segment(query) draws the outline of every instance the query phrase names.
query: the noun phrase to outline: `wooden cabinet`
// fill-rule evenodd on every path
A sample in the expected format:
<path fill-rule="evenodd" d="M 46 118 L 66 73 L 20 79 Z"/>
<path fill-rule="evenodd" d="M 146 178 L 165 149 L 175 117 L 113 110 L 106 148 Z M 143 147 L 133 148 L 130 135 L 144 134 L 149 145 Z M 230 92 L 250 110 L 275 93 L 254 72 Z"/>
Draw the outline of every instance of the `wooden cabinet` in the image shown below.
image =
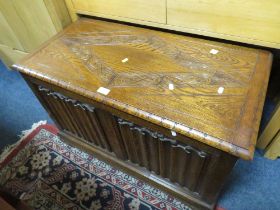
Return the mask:
<path fill-rule="evenodd" d="M 0 31 L 1 35 L 0 42 L 0 55 L 2 60 L 8 65 L 10 65 L 15 62 L 23 56 L 32 51 L 59 31 L 71 22 L 64 0 L 14 0 L 12 1 L 0 0 Z"/>
<path fill-rule="evenodd" d="M 12 67 L 22 73 L 34 92 L 48 111 L 60 129 L 62 139 L 82 149 L 92 153 L 103 160 L 168 192 L 200 209 L 213 209 L 222 186 L 238 158 L 249 160 L 253 158 L 258 129 L 272 60 L 270 52 L 193 38 L 185 36 L 86 18 L 81 18 L 74 23 L 32 55 Z"/>
<path fill-rule="evenodd" d="M 257 1 L 251 0 L 246 1 L 242 0 L 229 1 L 225 0 L 165 0 L 112 0 L 108 1 L 102 0 L 66 0 L 70 13 L 74 21 L 76 18 L 76 13 L 123 21 L 184 32 L 246 43 L 275 48 L 280 48 L 280 5 L 278 0 Z"/>
<path fill-rule="evenodd" d="M 165 0 L 154 0 L 150 1 L 146 0 L 91 0 L 72 0 L 74 9 L 75 9 L 79 12 L 83 13 L 87 12 L 92 15 L 94 15 L 115 18 L 113 17 L 119 18 L 123 18 L 132 19 L 155 22 L 162 23 L 166 23 L 166 7 Z"/>
<path fill-rule="evenodd" d="M 189 32 L 198 34 L 226 39 L 230 39 L 238 41 L 275 47 L 280 48 L 280 34 L 279 30 L 280 26 L 280 5 L 278 0 L 257 1 L 253 0 L 249 0 L 245 1 L 241 0 L 230 1 L 220 0 L 204 0 L 200 1 L 194 0 L 167 0 L 167 25 L 181 26 L 185 30 Z"/>

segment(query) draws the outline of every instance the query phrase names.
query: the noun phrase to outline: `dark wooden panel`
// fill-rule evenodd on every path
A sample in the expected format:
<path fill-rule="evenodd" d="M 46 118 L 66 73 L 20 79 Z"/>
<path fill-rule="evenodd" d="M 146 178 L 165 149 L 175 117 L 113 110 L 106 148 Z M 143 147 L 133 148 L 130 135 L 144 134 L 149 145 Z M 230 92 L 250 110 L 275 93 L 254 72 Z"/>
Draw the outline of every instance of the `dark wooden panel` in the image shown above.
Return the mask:
<path fill-rule="evenodd" d="M 103 149 L 102 151 L 113 152 L 120 160 L 128 160 L 136 166 L 141 167 L 143 171 L 148 171 L 158 175 L 174 186 L 180 186 L 189 194 L 206 201 L 212 205 L 216 199 L 227 174 L 229 173 L 236 160 L 233 156 L 227 155 L 222 151 L 206 149 L 203 145 L 189 145 L 181 142 L 175 137 L 165 136 L 158 131 L 154 131 L 147 128 L 115 116 L 108 112 L 94 106 L 89 103 L 84 103 L 80 101 L 59 93 L 46 88 L 39 85 L 31 84 L 36 94 L 58 124 L 61 129 L 66 131 L 77 138 Z M 226 163 L 226 166 L 220 163 Z"/>
<path fill-rule="evenodd" d="M 211 156 L 211 160 L 207 162 L 207 167 L 203 168 L 203 172 L 199 182 L 199 185 L 196 190 L 205 201 L 210 202 L 211 202 L 217 198 L 220 191 L 227 178 L 235 164 L 237 160 L 235 157 L 222 153 L 216 153 Z"/>
<path fill-rule="evenodd" d="M 92 112 L 88 113 L 83 112 L 84 119 L 86 122 L 86 128 L 90 130 L 90 138 L 94 139 L 96 141 L 96 145 L 98 145 L 103 148 L 107 148 L 109 147 L 103 130 L 100 125 L 100 123 L 97 117 L 96 112 Z"/>
<path fill-rule="evenodd" d="M 53 117 L 62 129 L 72 133 L 77 136 L 85 140 L 110 152 L 114 152 L 118 158 L 125 160 L 127 157 L 122 140 L 121 136 L 119 132 L 116 120 L 112 115 L 106 112 L 96 108 L 89 104 L 80 102 L 80 101 L 70 98 L 64 95 L 50 90 L 39 85 L 35 90 L 44 103 L 46 108 L 51 112 Z"/>
<path fill-rule="evenodd" d="M 177 161 L 175 161 L 175 163 L 171 165 L 170 169 L 171 171 L 171 177 L 174 177 L 177 182 L 182 186 L 186 185 L 185 184 L 185 180 L 186 178 L 185 174 L 190 170 L 190 168 L 185 166 L 190 164 L 191 158 L 190 152 L 180 149 L 176 152 L 177 154 Z M 174 181 L 173 178 L 172 181 Z"/>
<path fill-rule="evenodd" d="M 128 125 L 123 123 L 120 121 L 117 122 L 120 124 L 120 129 L 123 140 L 124 141 L 125 149 L 127 153 L 128 158 L 131 162 L 136 163 L 138 162 L 136 155 L 137 155 L 135 151 L 134 145 L 135 147 L 136 145 L 134 143 L 135 141 L 133 133 L 129 130 L 129 126 Z"/>
<path fill-rule="evenodd" d="M 158 175 L 160 174 L 159 157 L 159 141 L 155 141 L 153 137 L 149 135 L 147 138 L 148 151 L 149 163 L 149 170 L 153 171 L 154 172 Z"/>
<path fill-rule="evenodd" d="M 102 127 L 107 138 L 107 143 L 110 147 L 112 151 L 116 154 L 117 157 L 123 160 L 127 159 L 127 157 L 122 140 L 115 117 L 109 113 L 101 110 L 97 108 L 96 113 L 97 114 L 101 127 Z"/>
<path fill-rule="evenodd" d="M 201 156 L 197 154 L 195 153 L 197 152 L 192 151 L 191 154 L 191 160 L 189 166 L 188 166 L 190 170 L 188 170 L 188 175 L 186 179 L 185 186 L 192 191 L 195 191 L 196 187 L 200 180 L 199 179 L 201 178 L 200 175 L 201 172 L 205 162 L 205 160 L 206 154 L 205 156 Z"/>
<path fill-rule="evenodd" d="M 160 175 L 165 178 L 170 178 L 169 173 L 169 169 L 171 166 L 170 155 L 171 157 L 171 151 L 170 145 L 166 142 L 160 141 L 159 144 L 159 153 L 160 171 Z"/>
<path fill-rule="evenodd" d="M 172 182 L 178 183 L 186 187 L 191 191 L 199 193 L 198 187 L 200 182 L 203 177 L 202 173 L 208 165 L 209 157 L 211 155 L 206 153 L 188 145 L 184 145 L 173 139 L 168 138 L 158 133 L 119 118 L 118 121 L 125 146 L 130 161 L 144 167 L 149 170 L 159 174 L 164 178 L 168 179 Z M 149 150 L 150 145 L 154 145 L 155 141 L 157 146 L 151 146 L 152 150 Z"/>

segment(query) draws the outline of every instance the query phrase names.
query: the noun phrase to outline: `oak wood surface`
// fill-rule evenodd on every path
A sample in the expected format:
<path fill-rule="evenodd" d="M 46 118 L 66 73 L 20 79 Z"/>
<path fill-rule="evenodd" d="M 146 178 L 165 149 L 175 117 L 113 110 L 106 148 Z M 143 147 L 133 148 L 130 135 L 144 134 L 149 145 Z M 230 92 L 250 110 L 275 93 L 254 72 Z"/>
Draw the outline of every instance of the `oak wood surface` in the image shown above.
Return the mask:
<path fill-rule="evenodd" d="M 193 38 L 189 37 L 102 21 L 82 18 L 66 29 L 36 52 L 18 64 L 13 67 L 24 73 L 56 85 L 135 116 L 177 132 L 234 155 L 246 159 L 251 159 L 253 156 L 260 119 L 269 75 L 272 56 L 269 52 Z M 107 96 L 98 93 L 97 89 L 102 86 L 111 90 Z M 172 83 L 175 89 L 168 89 Z M 126 57 L 128 61 L 123 62 Z"/>

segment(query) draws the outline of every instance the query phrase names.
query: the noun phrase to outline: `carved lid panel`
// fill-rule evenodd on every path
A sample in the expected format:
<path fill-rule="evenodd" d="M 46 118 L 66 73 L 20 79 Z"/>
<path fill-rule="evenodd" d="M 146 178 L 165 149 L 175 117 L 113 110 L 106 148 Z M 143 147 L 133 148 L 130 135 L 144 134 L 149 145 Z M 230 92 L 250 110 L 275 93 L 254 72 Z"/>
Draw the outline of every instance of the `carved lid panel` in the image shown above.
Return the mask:
<path fill-rule="evenodd" d="M 178 35 L 114 23 L 83 18 L 73 24 L 38 50 L 20 63 L 13 67 L 22 72 L 68 89 L 128 113 L 160 125 L 182 134 L 238 156 L 248 159 L 252 157 L 253 153 L 269 75 L 272 57 L 268 52 Z"/>

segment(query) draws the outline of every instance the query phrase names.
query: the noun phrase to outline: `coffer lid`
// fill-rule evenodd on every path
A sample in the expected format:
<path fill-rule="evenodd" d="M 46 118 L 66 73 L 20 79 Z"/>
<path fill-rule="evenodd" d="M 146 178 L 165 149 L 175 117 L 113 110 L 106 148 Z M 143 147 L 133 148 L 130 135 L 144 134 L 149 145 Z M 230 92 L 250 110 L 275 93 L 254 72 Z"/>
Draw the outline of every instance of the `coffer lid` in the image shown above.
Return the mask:
<path fill-rule="evenodd" d="M 272 58 L 269 52 L 205 40 L 159 31 L 93 19 L 81 18 L 45 44 L 41 48 L 24 59 L 13 67 L 21 72 L 59 86 L 133 115 L 189 137 L 244 159 L 251 159 L 253 155 L 268 81 Z"/>

